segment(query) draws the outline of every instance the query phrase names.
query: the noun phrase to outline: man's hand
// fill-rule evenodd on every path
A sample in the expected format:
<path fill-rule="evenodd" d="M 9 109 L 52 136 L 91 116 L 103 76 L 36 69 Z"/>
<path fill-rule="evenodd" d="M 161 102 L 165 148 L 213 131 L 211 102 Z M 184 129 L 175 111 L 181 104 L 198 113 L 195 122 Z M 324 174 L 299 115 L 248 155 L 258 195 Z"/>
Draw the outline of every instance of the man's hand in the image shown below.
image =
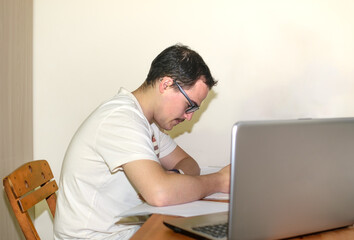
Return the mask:
<path fill-rule="evenodd" d="M 230 174 L 231 168 L 230 170 L 230 165 L 228 165 L 226 166 L 220 170 L 219 171 L 218 173 L 222 175 L 223 182 L 224 180 L 222 192 L 227 193 L 229 193 L 230 189 L 230 178 L 231 172 Z"/>

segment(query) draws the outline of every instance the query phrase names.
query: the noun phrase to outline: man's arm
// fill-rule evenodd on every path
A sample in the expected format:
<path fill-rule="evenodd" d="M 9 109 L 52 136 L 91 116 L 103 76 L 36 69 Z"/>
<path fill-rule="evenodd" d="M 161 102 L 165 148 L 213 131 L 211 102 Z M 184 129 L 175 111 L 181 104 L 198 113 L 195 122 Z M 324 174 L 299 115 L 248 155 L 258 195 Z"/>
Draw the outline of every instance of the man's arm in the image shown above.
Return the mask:
<path fill-rule="evenodd" d="M 178 169 L 182 170 L 185 174 L 190 175 L 200 175 L 200 169 L 198 163 L 188 154 L 181 148 L 178 145 L 173 152 L 166 156 L 160 159 L 160 161 L 163 167 L 167 170 L 174 169 Z"/>
<path fill-rule="evenodd" d="M 216 173 L 206 175 L 196 176 L 177 174 L 168 174 L 159 163 L 151 160 L 138 160 L 124 164 L 123 168 L 129 180 L 137 191 L 141 194 L 145 201 L 151 205 L 158 206 L 164 206 L 184 203 L 197 200 L 216 192 L 229 192 L 230 171 L 230 167 L 228 166 Z"/>

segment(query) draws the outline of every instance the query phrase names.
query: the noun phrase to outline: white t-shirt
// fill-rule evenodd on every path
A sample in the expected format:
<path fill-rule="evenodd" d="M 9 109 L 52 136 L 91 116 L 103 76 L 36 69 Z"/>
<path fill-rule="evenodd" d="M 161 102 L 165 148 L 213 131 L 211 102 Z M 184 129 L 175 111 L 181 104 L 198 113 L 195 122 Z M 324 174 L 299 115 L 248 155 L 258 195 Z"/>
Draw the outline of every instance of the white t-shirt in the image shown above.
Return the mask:
<path fill-rule="evenodd" d="M 160 131 L 154 123 L 150 125 L 145 117 L 139 104 L 135 97 L 125 89 L 121 88 L 116 96 L 99 106 L 84 122 L 77 131 L 68 148 L 62 167 L 58 193 L 57 206 L 54 222 L 54 239 L 128 239 L 136 230 L 138 226 L 126 226 L 114 224 L 119 220 L 118 215 L 122 212 L 136 206 L 142 202 L 139 198 L 137 193 L 129 182 L 121 167 L 124 164 L 135 160 L 146 159 L 159 162 L 159 157 L 164 157 L 173 151 L 176 147 L 176 143 L 167 135 Z"/>

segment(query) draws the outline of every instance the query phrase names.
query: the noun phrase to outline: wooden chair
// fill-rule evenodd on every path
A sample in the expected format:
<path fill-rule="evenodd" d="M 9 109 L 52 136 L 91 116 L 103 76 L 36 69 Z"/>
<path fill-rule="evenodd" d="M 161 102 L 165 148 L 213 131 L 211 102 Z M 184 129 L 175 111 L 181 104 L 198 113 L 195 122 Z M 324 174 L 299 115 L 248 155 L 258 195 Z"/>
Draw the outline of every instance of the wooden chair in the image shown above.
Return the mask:
<path fill-rule="evenodd" d="M 3 179 L 4 188 L 15 215 L 24 234 L 27 239 L 40 239 L 31 219 L 27 211 L 32 207 L 44 199 L 46 199 L 47 202 L 54 219 L 56 204 L 56 192 L 58 188 L 47 160 L 38 160 L 36 161 L 32 161 L 25 164 L 20 167 Z"/>

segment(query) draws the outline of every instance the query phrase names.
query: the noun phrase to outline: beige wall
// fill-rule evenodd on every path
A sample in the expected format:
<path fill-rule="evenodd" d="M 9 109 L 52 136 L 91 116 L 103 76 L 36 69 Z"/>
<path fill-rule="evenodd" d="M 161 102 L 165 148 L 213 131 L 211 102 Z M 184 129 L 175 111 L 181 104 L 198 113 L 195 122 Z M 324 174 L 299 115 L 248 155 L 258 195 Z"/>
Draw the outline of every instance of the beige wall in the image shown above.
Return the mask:
<path fill-rule="evenodd" d="M 1 140 L 0 151 L 1 155 L 0 160 L 0 177 L 1 179 L 7 175 L 25 162 L 33 160 L 32 103 L 32 18 L 32 1 L 28 0 L 24 1 L 20 0 L 0 0 L 0 105 L 0 136 Z M 0 239 L 12 240 L 24 239 L 23 235 L 12 212 L 10 205 L 7 200 L 6 193 L 2 190 L 0 196 Z"/>
<path fill-rule="evenodd" d="M 200 110 L 195 115 L 193 120 L 178 127 L 171 133 L 179 144 L 198 160 L 201 165 L 226 165 L 229 161 L 230 128 L 235 121 L 249 119 L 282 119 L 312 117 L 345 117 L 354 115 L 354 73 L 352 65 L 354 54 L 354 17 L 352 13 L 353 1 L 319 0 L 295 1 L 272 0 L 268 1 L 258 0 L 245 1 L 223 0 L 218 1 L 190 0 L 169 1 L 157 0 L 146 1 L 84 0 L 34 0 L 34 158 L 48 158 L 55 176 L 59 180 L 61 163 L 70 140 L 79 125 L 98 104 L 116 93 L 120 85 L 132 91 L 145 79 L 152 58 L 167 46 L 179 42 L 189 45 L 202 55 L 219 83 Z M 49 237 L 51 232 L 45 213 L 38 209 L 37 223 Z"/>

